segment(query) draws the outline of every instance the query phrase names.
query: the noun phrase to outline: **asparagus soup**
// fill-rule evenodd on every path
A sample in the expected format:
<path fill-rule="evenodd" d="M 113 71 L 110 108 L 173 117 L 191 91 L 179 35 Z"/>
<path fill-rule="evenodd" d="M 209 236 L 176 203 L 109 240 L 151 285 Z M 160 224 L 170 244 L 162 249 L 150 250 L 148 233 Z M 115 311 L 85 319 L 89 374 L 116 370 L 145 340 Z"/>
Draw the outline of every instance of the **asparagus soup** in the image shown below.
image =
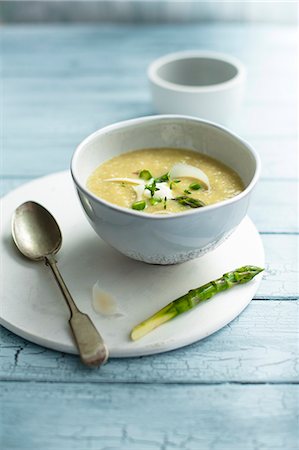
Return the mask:
<path fill-rule="evenodd" d="M 137 150 L 125 153 L 108 160 L 95 169 L 87 181 L 87 188 L 97 196 L 115 205 L 154 214 L 160 214 L 181 213 L 193 208 L 204 207 L 230 198 L 238 194 L 245 188 L 237 173 L 220 162 L 206 155 L 191 150 L 172 148 L 154 148 Z"/>

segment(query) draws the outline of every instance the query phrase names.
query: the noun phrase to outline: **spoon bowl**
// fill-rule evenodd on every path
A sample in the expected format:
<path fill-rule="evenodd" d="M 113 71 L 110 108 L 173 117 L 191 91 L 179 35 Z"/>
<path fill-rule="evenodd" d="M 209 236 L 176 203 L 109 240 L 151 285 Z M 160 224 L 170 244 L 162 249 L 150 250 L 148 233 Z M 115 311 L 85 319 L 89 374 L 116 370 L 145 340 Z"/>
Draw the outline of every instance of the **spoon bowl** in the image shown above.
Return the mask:
<path fill-rule="evenodd" d="M 38 261 L 44 259 L 46 255 L 52 254 L 56 254 L 60 248 L 62 243 L 62 237 L 60 229 L 54 217 L 44 208 L 40 205 L 32 201 L 28 201 L 18 207 L 15 211 L 12 223 L 12 233 L 15 244 L 23 255 L 30 259 Z"/>

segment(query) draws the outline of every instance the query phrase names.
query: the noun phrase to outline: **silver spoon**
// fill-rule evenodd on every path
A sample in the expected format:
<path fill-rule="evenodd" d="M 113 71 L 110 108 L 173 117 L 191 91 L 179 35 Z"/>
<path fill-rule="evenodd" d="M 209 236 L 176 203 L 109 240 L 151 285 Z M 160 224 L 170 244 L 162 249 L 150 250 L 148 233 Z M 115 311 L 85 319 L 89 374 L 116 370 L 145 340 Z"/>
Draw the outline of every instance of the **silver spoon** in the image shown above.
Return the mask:
<path fill-rule="evenodd" d="M 32 260 L 38 261 L 43 260 L 50 267 L 70 310 L 70 317 L 69 322 L 82 362 L 89 366 L 98 366 L 106 362 L 108 358 L 108 350 L 101 336 L 95 327 L 89 316 L 81 312 L 77 307 L 70 293 L 67 288 L 59 271 L 56 265 L 55 255 L 61 247 L 62 241 L 62 237 L 60 229 L 53 216 L 41 205 L 32 201 L 28 201 L 19 206 L 14 213 L 12 223 L 12 234 L 15 244 L 23 255 Z"/>

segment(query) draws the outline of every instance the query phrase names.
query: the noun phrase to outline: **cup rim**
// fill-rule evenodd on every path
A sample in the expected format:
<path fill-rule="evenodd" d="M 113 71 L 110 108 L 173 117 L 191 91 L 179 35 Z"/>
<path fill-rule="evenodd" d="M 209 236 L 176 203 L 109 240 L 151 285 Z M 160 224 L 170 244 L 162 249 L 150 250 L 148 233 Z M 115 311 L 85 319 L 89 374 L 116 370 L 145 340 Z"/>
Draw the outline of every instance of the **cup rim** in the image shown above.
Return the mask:
<path fill-rule="evenodd" d="M 164 55 L 155 60 L 148 66 L 147 73 L 148 79 L 154 84 L 166 89 L 179 92 L 192 93 L 200 93 L 211 92 L 228 89 L 234 85 L 245 80 L 246 76 L 246 70 L 244 64 L 236 57 L 222 53 L 200 50 L 187 50 Z M 228 80 L 210 85 L 192 86 L 168 81 L 158 75 L 159 69 L 170 62 L 174 62 L 186 59 L 207 59 L 207 58 L 215 60 L 219 62 L 224 62 L 232 65 L 236 70 L 236 74 Z"/>
<path fill-rule="evenodd" d="M 76 148 L 71 160 L 70 171 L 75 184 L 89 197 L 110 209 L 126 215 L 134 216 L 140 219 L 159 220 L 170 220 L 182 218 L 196 214 L 200 214 L 233 204 L 239 201 L 248 195 L 258 181 L 261 170 L 261 162 L 258 153 L 244 140 L 237 135 L 226 128 L 213 122 L 186 115 L 164 114 L 166 115 L 154 115 L 141 117 L 118 122 L 104 127 L 97 130 L 85 138 Z M 77 162 L 80 154 L 86 145 L 101 135 L 120 128 L 145 122 L 171 120 L 185 120 L 204 124 L 220 130 L 228 134 L 240 142 L 249 152 L 254 158 L 256 165 L 254 174 L 249 184 L 242 192 L 231 198 L 200 208 L 189 210 L 185 212 L 165 214 L 158 215 L 138 211 L 113 204 L 95 195 L 84 185 L 79 180 L 77 174 L 79 165 Z"/>

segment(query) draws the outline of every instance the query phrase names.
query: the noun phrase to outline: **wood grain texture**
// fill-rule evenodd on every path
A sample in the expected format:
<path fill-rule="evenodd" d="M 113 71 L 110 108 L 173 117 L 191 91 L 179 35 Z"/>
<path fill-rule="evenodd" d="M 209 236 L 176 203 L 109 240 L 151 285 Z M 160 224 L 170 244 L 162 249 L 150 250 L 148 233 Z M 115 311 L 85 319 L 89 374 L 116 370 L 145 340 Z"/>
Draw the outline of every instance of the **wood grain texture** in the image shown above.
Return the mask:
<path fill-rule="evenodd" d="M 91 371 L 82 366 L 77 357 L 49 350 L 27 342 L 2 328 L 0 337 L 1 417 L 2 445 L 3 449 L 62 450 L 241 450 L 298 450 L 299 438 L 296 423 L 298 408 L 298 233 L 298 194 L 296 93 L 298 88 L 296 27 L 199 24 L 179 25 L 170 24 L 161 26 L 115 25 L 87 26 L 18 26 L 1 28 L 2 50 L 2 92 L 1 106 L 3 113 L 2 162 L 0 179 L 2 195 L 26 181 L 50 173 L 67 169 L 74 149 L 81 139 L 99 127 L 116 121 L 153 113 L 146 78 L 146 66 L 156 57 L 169 52 L 197 48 L 230 53 L 244 61 L 248 70 L 248 84 L 242 112 L 231 128 L 251 143 L 259 152 L 263 165 L 262 178 L 255 192 L 249 213 L 261 232 L 266 254 L 266 271 L 255 300 L 236 320 L 209 338 L 182 349 L 164 354 L 134 359 L 112 360 L 99 371 Z"/>
<path fill-rule="evenodd" d="M 231 382 L 253 383 L 260 382 L 297 382 L 299 374 L 298 333 L 299 302 L 253 301 L 242 314 L 230 324 L 210 337 L 185 348 L 159 355 L 139 358 L 113 359 L 99 370 L 90 370 L 81 365 L 78 357 L 46 349 L 28 342 L 3 329 L 0 350 L 0 380 L 73 382 L 112 383 L 120 382 L 139 383 L 200 383 L 205 384 Z"/>
<path fill-rule="evenodd" d="M 295 137 L 282 136 L 277 138 L 265 137 L 266 138 L 252 137 L 249 139 L 249 143 L 257 150 L 261 158 L 262 164 L 262 171 L 261 178 L 263 179 L 280 181 L 287 180 L 298 180 L 298 139 Z"/>
<path fill-rule="evenodd" d="M 1 397 L 6 406 L 3 412 L 2 426 L 4 448 L 8 450 L 21 448 L 35 450 L 80 450 L 84 449 L 101 450 L 240 450 L 297 450 L 298 432 L 296 417 L 298 394 L 298 386 L 290 385 L 255 385 L 251 386 L 235 385 L 208 386 L 184 385 L 133 385 L 115 384 L 112 390 L 110 384 L 69 384 L 1 383 Z"/>
<path fill-rule="evenodd" d="M 295 233 L 299 231 L 298 196 L 298 192 L 299 185 L 298 181 L 265 179 L 259 181 L 252 197 L 248 213 L 261 233 Z"/>
<path fill-rule="evenodd" d="M 205 48 L 209 50 L 226 51 L 240 57 L 249 68 L 251 73 L 262 73 L 266 67 L 270 70 L 271 77 L 266 77 L 269 83 L 283 73 L 286 78 L 295 77 L 296 71 L 296 62 L 292 57 L 296 52 L 296 26 L 291 27 L 266 25 L 218 24 L 195 24 L 131 25 L 114 24 L 63 26 L 65 25 L 37 26 L 20 25 L 16 27 L 2 27 L 4 59 L 5 65 L 4 76 L 37 76 L 42 77 L 48 74 L 59 76 L 74 75 L 74 69 L 82 69 L 81 75 L 94 76 L 107 75 L 107 71 L 100 73 L 96 70 L 100 67 L 114 68 L 115 64 L 120 65 L 125 64 L 131 72 L 137 74 L 136 70 L 142 71 L 145 63 L 149 62 L 154 57 L 166 52 L 192 48 Z M 52 58 L 58 58 L 65 63 L 58 65 L 52 64 Z M 91 57 L 101 55 L 110 56 L 106 61 Z M 282 59 L 274 57 L 270 49 L 275 49 Z M 287 72 L 289 68 L 295 69 L 293 73 Z M 130 61 L 138 63 L 133 67 Z M 140 56 L 139 60 L 134 59 L 136 55 Z M 122 53 L 125 48 L 128 53 Z M 44 64 L 37 64 L 42 60 Z M 143 54 L 146 47 L 147 53 Z M 267 89 L 266 84 L 262 87 Z M 274 102 L 275 97 L 271 95 Z M 274 67 L 276 71 L 271 71 Z"/>
<path fill-rule="evenodd" d="M 262 236 L 266 257 L 266 266 L 264 278 L 256 295 L 257 298 L 261 298 L 268 299 L 272 298 L 281 299 L 285 299 L 298 298 L 299 289 L 298 266 L 298 235 L 280 235 L 270 234 Z"/>
<path fill-rule="evenodd" d="M 257 148 L 263 160 L 263 177 L 297 178 L 296 163 L 296 135 L 297 131 L 296 110 L 297 69 L 295 63 L 296 59 L 295 28 L 206 25 L 172 26 L 115 26 L 63 27 L 59 26 L 43 27 L 8 27 L 1 30 L 3 45 L 2 71 L 4 120 L 3 125 L 3 145 L 4 151 L 3 168 L 6 175 L 19 176 L 25 173 L 35 176 L 66 169 L 76 145 L 88 134 L 105 125 L 121 120 L 153 113 L 146 77 L 147 66 L 155 58 L 170 51 L 192 48 L 202 48 L 228 52 L 242 59 L 248 67 L 248 85 L 244 107 L 237 121 L 232 124 L 232 129 L 239 133 Z M 256 45 L 260 48 L 258 52 L 254 51 Z M 44 158 L 49 162 L 45 167 Z"/>

